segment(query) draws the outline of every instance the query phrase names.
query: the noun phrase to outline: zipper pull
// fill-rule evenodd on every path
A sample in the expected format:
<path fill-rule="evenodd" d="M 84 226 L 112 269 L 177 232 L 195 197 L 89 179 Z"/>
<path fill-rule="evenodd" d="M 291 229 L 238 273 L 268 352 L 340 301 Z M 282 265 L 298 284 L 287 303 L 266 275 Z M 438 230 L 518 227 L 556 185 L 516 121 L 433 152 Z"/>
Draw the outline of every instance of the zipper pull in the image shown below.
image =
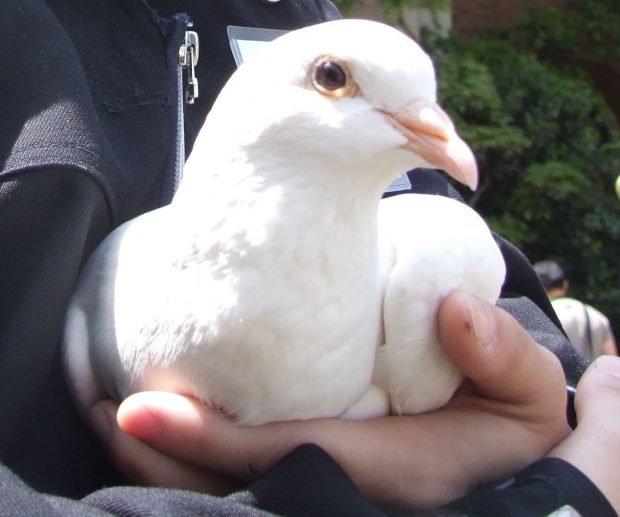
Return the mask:
<path fill-rule="evenodd" d="M 199 55 L 199 38 L 197 32 L 189 30 L 185 32 L 185 39 L 179 50 L 179 63 L 182 68 L 187 70 L 187 85 L 185 91 L 185 102 L 188 104 L 193 104 L 195 98 L 199 97 L 198 79 L 195 74 L 195 68 Z M 189 27 L 193 26 L 190 23 Z"/>

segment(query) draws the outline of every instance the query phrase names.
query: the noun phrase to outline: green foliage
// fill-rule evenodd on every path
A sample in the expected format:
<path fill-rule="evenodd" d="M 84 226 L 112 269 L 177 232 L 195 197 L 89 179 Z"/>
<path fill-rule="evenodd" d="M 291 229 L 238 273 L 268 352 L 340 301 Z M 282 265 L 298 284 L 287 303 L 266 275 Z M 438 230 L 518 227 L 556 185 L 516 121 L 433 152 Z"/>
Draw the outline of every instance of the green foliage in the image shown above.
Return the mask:
<path fill-rule="evenodd" d="M 620 205 L 614 191 L 614 182 L 620 171 L 620 137 L 616 122 L 602 97 L 591 84 L 586 73 L 570 63 L 572 59 L 591 62 L 620 59 L 620 2 L 616 0 L 571 0 L 567 11 L 550 8 L 529 10 L 516 29 L 499 33 L 482 34 L 466 40 L 453 36 L 443 40 L 430 32 L 424 34 L 423 45 L 434 58 L 438 76 L 440 101 L 476 154 L 481 172 L 481 185 L 474 194 L 461 189 L 464 196 L 490 223 L 495 230 L 518 246 L 533 262 L 545 258 L 558 259 L 569 271 L 574 294 L 604 311 L 612 319 L 616 333 L 620 338 L 620 286 L 618 282 L 618 258 L 620 254 Z M 395 12 L 412 3 L 406 0 L 382 0 L 386 12 Z M 340 0 L 339 5 L 358 3 L 354 0 Z"/>
<path fill-rule="evenodd" d="M 359 3 L 359 0 L 333 0 L 333 3 L 342 11 L 346 13 L 348 10 Z"/>
<path fill-rule="evenodd" d="M 530 46 L 539 52 L 558 55 L 567 52 L 577 52 L 588 57 L 607 59 L 611 57 L 620 57 L 620 5 L 617 0 L 573 0 L 569 5 L 568 11 L 550 7 L 531 10 L 524 16 L 522 24 L 515 32 L 516 36 L 523 41 L 527 41 Z"/>
<path fill-rule="evenodd" d="M 521 29 L 513 33 L 482 35 L 464 41 L 454 37 L 444 41 L 427 37 L 424 44 L 433 56 L 438 73 L 440 102 L 454 119 L 461 133 L 475 151 L 481 171 L 482 185 L 476 194 L 463 193 L 487 219 L 493 228 L 521 248 L 532 261 L 552 257 L 564 264 L 571 274 L 575 295 L 606 311 L 620 331 L 620 289 L 617 285 L 617 258 L 620 254 L 620 205 L 613 189 L 615 178 L 620 172 L 620 138 L 615 121 L 603 99 L 578 68 L 551 64 L 533 49 L 519 46 L 523 33 Z"/>
<path fill-rule="evenodd" d="M 445 9 L 451 7 L 452 3 L 452 0 L 378 0 L 378 3 L 387 10 L 395 10 L 410 7 L 425 7 L 433 9 Z M 334 3 L 340 8 L 347 9 L 360 3 L 360 0 L 334 0 Z"/>
<path fill-rule="evenodd" d="M 387 19 L 395 22 L 399 21 L 404 8 L 413 7 L 429 8 L 433 11 L 450 9 L 453 0 L 378 0 L 385 13 Z M 354 6 L 360 3 L 360 0 L 334 0 L 334 3 L 345 13 Z"/>

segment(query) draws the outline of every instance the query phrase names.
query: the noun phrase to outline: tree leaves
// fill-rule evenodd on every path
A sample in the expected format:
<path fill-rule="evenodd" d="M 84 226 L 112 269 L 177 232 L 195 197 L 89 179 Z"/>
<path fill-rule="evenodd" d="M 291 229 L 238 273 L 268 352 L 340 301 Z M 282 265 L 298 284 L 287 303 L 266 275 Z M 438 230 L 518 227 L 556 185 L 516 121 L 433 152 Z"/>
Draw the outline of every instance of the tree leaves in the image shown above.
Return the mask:
<path fill-rule="evenodd" d="M 570 271 L 575 295 L 602 309 L 616 324 L 620 323 L 620 289 L 613 277 L 620 254 L 620 205 L 614 191 L 614 181 L 620 170 L 620 138 L 614 118 L 602 97 L 590 83 L 587 74 L 574 67 L 555 64 L 522 43 L 523 29 L 513 32 L 480 35 L 464 41 L 453 35 L 449 40 L 426 39 L 424 44 L 433 56 L 437 67 L 441 103 L 455 120 L 459 130 L 475 151 L 481 171 L 482 181 L 480 192 L 474 194 L 462 193 L 490 223 L 493 228 L 520 247 L 532 261 L 548 258 L 559 260 Z"/>
<path fill-rule="evenodd" d="M 574 63 L 615 63 L 620 70 L 620 2 L 616 0 L 569 0 L 567 9 L 539 8 L 526 12 L 518 27 L 508 31 L 480 34 L 466 40 L 453 36 L 443 40 L 429 30 L 424 32 L 423 45 L 432 55 L 438 72 L 439 94 L 442 105 L 453 118 L 459 131 L 476 152 L 481 174 L 481 185 L 475 194 L 461 189 L 462 194 L 490 223 L 493 228 L 519 246 L 532 261 L 549 257 L 564 264 L 570 274 L 574 294 L 598 307 L 608 314 L 620 338 L 620 284 L 618 280 L 618 258 L 620 254 L 620 206 L 614 190 L 614 183 L 620 171 L 620 140 L 617 123 L 599 92 L 592 86 L 589 76 Z M 400 19 L 402 8 L 425 0 L 379 0 L 394 21 Z M 346 7 L 356 4 L 358 0 L 340 0 L 337 4 Z M 439 7 L 431 0 L 431 8 Z"/>

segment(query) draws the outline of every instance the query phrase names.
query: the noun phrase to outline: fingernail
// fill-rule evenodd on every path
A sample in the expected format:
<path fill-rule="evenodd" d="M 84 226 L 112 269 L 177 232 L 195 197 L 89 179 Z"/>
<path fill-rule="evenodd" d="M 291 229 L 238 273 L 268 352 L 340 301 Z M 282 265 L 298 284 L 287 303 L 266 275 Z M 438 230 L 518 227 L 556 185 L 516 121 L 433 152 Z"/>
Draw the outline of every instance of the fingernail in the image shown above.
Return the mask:
<path fill-rule="evenodd" d="M 474 335 L 481 346 L 486 347 L 490 345 L 494 338 L 496 330 L 496 323 L 495 316 L 492 311 L 493 307 L 476 297 L 471 295 L 467 295 L 467 301 Z"/>
<path fill-rule="evenodd" d="M 119 408 L 118 414 L 117 418 L 121 429 L 131 435 L 147 443 L 155 443 L 159 437 L 160 425 L 160 421 L 150 408 L 148 404 L 145 404 L 132 396 L 125 400 Z"/>
<path fill-rule="evenodd" d="M 110 423 L 107 415 L 105 411 L 99 407 L 95 405 L 88 413 L 88 419 L 91 426 L 101 441 L 106 442 L 109 440 L 111 429 Z"/>

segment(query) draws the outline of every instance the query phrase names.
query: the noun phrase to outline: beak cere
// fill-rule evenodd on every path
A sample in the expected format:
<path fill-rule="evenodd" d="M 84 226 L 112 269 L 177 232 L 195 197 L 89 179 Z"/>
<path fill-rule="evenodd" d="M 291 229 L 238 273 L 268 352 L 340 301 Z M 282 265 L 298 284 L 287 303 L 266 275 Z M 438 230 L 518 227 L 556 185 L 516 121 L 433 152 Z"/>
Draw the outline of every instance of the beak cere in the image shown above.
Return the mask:
<path fill-rule="evenodd" d="M 478 172 L 475 158 L 470 148 L 458 135 L 455 130 L 452 122 L 445 112 L 437 105 L 421 101 L 416 101 L 405 106 L 394 113 L 385 113 L 391 123 L 407 140 L 403 147 L 416 153 L 431 165 L 443 170 L 456 180 L 475 190 L 478 183 Z"/>

